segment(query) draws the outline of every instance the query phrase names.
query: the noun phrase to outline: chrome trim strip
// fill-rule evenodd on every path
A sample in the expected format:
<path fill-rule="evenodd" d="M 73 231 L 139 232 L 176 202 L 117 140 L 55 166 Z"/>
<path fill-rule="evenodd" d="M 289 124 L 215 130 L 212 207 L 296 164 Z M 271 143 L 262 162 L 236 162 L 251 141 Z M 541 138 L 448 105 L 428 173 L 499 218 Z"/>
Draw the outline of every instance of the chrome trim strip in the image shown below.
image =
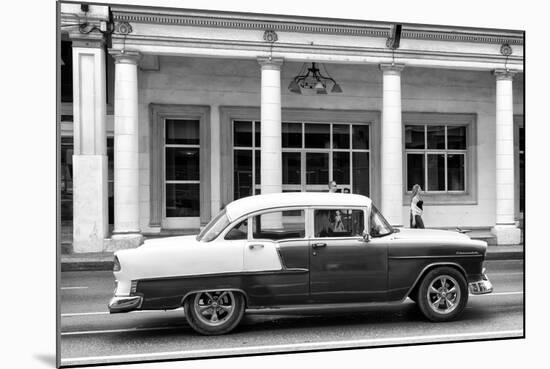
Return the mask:
<path fill-rule="evenodd" d="M 420 256 L 389 256 L 388 259 L 430 259 L 449 258 L 474 258 L 483 257 L 483 255 L 481 254 L 468 254 L 464 255 L 460 254 L 455 254 L 451 255 L 442 255 Z"/>

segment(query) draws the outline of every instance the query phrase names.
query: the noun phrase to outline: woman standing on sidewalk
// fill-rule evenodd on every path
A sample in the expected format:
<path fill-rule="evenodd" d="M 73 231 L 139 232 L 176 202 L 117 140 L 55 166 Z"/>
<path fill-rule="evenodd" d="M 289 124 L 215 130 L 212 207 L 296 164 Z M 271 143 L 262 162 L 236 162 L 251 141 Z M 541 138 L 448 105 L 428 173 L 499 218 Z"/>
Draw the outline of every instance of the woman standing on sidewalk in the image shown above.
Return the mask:
<path fill-rule="evenodd" d="M 410 228 L 424 228 L 424 224 L 422 219 L 423 209 L 423 201 L 421 196 L 422 192 L 421 185 L 415 184 L 412 189 L 412 194 L 410 206 Z"/>

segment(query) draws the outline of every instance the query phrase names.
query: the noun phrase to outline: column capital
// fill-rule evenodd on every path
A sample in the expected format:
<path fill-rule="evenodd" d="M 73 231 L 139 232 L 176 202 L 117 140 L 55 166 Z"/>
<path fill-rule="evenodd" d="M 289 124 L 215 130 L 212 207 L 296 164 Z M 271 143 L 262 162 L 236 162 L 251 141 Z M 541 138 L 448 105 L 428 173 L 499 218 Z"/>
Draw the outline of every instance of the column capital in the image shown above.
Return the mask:
<path fill-rule="evenodd" d="M 281 67 L 283 63 L 283 58 L 263 57 L 258 57 L 257 60 L 260 65 L 261 65 L 262 69 L 280 70 Z"/>
<path fill-rule="evenodd" d="M 82 33 L 76 31 L 69 33 L 69 37 L 72 42 L 72 46 L 76 48 L 99 48 L 103 49 L 106 43 L 103 35 L 99 33 L 92 33 L 88 34 Z"/>
<path fill-rule="evenodd" d="M 109 52 L 115 60 L 115 64 L 133 64 L 137 65 L 137 64 L 141 58 L 141 54 L 138 51 L 122 49 L 109 49 Z"/>
<path fill-rule="evenodd" d="M 385 63 L 381 63 L 383 64 L 379 64 L 379 66 L 380 70 L 387 74 L 392 74 L 399 75 L 402 70 L 404 69 L 405 65 L 405 64 Z"/>
<path fill-rule="evenodd" d="M 517 70 L 501 69 L 495 69 L 493 72 L 496 78 L 496 80 L 512 80 L 513 78 L 518 72 Z"/>

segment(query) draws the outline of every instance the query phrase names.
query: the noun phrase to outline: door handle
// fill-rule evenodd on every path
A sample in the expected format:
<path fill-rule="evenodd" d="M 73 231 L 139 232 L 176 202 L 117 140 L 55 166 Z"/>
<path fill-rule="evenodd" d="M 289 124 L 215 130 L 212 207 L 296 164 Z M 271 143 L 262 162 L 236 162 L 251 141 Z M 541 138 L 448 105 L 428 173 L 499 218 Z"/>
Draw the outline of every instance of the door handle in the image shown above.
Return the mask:
<path fill-rule="evenodd" d="M 325 247 L 328 245 L 325 243 L 313 243 L 312 246 L 313 249 L 316 249 Z"/>
<path fill-rule="evenodd" d="M 265 246 L 262 244 L 250 244 L 249 247 L 249 249 L 262 248 Z"/>

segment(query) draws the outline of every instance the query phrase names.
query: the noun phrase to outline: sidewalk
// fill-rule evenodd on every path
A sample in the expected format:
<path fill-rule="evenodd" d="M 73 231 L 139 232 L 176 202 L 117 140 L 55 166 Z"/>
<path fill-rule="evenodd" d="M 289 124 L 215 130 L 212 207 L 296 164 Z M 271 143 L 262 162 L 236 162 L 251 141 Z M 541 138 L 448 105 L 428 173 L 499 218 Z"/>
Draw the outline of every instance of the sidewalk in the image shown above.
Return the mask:
<path fill-rule="evenodd" d="M 92 253 L 70 254 L 61 254 L 61 272 L 72 271 L 108 271 L 113 269 L 113 252 L 107 252 L 103 253 Z M 486 260 L 522 260 L 524 257 L 524 249 L 523 245 L 514 245 L 510 246 L 489 246 L 488 248 Z"/>

